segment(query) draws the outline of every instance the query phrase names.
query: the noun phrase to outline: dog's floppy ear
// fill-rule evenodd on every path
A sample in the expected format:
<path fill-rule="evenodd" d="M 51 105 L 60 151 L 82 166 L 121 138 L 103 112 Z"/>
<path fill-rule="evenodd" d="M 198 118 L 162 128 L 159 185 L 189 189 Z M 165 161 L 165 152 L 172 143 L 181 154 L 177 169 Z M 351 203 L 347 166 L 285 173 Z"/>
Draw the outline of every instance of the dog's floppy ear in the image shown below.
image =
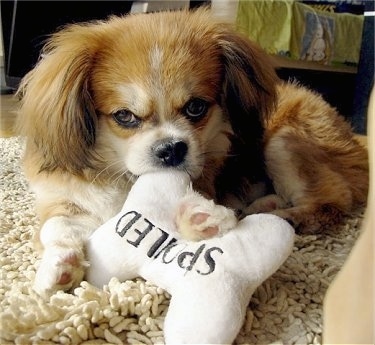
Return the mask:
<path fill-rule="evenodd" d="M 49 171 L 61 168 L 77 174 L 85 167 L 89 166 L 95 158 L 94 153 L 91 149 L 95 142 L 95 131 L 97 119 L 89 91 L 89 76 L 97 40 L 92 33 L 96 25 L 73 25 L 69 26 L 52 36 L 43 49 L 41 59 L 33 70 L 26 75 L 21 82 L 18 92 L 21 99 L 21 105 L 18 124 L 19 134 L 28 136 L 30 145 L 35 145 L 36 150 L 40 152 L 42 159 L 39 169 Z"/>
<path fill-rule="evenodd" d="M 241 34 L 229 28 L 224 27 L 220 41 L 224 70 L 224 75 L 222 97 L 222 106 L 226 111 L 233 130 L 231 151 L 221 175 L 217 182 L 221 190 L 229 190 L 241 195 L 242 191 L 238 190 L 239 180 L 246 176 L 249 182 L 255 184 L 266 179 L 266 173 L 263 150 L 263 140 L 264 126 L 276 104 L 276 86 L 279 81 L 274 68 L 268 56 L 257 46 Z"/>
<path fill-rule="evenodd" d="M 221 36 L 221 44 L 223 55 L 225 72 L 224 81 L 224 106 L 227 108 L 234 131 L 242 137 L 245 137 L 250 135 L 261 136 L 263 124 L 274 107 L 276 98 L 276 86 L 278 79 L 274 68 L 269 58 L 259 47 L 249 40 L 243 35 L 234 31 L 228 30 Z"/>

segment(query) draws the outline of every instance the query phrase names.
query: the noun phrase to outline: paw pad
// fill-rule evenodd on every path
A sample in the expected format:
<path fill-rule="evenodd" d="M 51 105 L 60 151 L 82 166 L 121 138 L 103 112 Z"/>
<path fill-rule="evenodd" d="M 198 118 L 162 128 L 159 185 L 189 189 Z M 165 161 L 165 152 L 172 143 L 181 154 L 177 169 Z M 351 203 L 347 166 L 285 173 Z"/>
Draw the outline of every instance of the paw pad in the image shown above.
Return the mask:
<path fill-rule="evenodd" d="M 71 281 L 72 277 L 70 273 L 68 272 L 63 272 L 60 277 L 57 281 L 56 283 L 60 285 L 64 285 L 69 283 Z"/>
<path fill-rule="evenodd" d="M 85 262 L 82 257 L 82 253 L 63 247 L 51 246 L 45 250 L 39 267 L 37 271 L 33 287 L 36 292 L 43 297 L 49 298 L 48 297 L 58 290 L 69 290 L 77 286 L 81 281 L 83 279 Z"/>
<path fill-rule="evenodd" d="M 237 220 L 233 211 L 222 206 L 216 204 L 211 200 L 206 199 L 198 194 L 187 195 L 180 205 L 177 215 L 176 221 L 178 230 L 185 239 L 194 240 L 199 240 L 206 239 L 223 234 L 232 228 L 237 224 Z"/>
<path fill-rule="evenodd" d="M 63 271 L 58 279 L 57 278 L 56 284 L 63 285 L 70 283 L 72 279 L 72 275 L 70 271 L 72 268 L 76 268 L 79 267 L 79 261 L 78 257 L 75 253 L 71 253 L 67 255 L 67 257 L 62 260 L 61 263 L 62 266 L 68 266 L 66 271 Z"/>

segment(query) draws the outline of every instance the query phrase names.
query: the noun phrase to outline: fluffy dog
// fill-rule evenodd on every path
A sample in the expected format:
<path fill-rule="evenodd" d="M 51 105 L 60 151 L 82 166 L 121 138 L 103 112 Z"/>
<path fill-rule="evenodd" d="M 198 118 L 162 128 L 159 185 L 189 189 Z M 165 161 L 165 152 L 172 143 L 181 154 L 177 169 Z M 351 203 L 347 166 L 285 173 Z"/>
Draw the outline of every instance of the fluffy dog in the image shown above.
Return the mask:
<path fill-rule="evenodd" d="M 238 215 L 259 212 L 272 212 L 287 219 L 303 232 L 315 232 L 338 220 L 339 216 L 366 202 L 368 184 L 367 155 L 365 149 L 355 141 L 349 125 L 321 97 L 295 84 L 285 84 L 278 79 L 270 60 L 257 46 L 228 26 L 213 19 L 209 11 L 200 9 L 193 12 L 183 11 L 113 17 L 108 20 L 70 25 L 51 36 L 36 67 L 25 76 L 18 91 L 22 99 L 19 120 L 20 133 L 27 138 L 24 165 L 25 172 L 36 195 L 37 209 L 42 225 L 36 238 L 43 252 L 34 287 L 41 295 L 48 295 L 59 289 L 67 290 L 78 285 L 84 275 L 85 262 L 84 247 L 87 237 L 100 225 L 119 211 L 135 178 L 143 173 L 161 168 L 186 170 L 195 182 L 195 188 L 218 203 L 237 211 Z M 185 219 L 180 229 L 186 237 L 193 239 L 217 235 L 220 210 L 215 204 L 198 196 L 181 206 L 180 219 Z M 234 212 L 228 212 L 225 217 L 234 217 Z"/>

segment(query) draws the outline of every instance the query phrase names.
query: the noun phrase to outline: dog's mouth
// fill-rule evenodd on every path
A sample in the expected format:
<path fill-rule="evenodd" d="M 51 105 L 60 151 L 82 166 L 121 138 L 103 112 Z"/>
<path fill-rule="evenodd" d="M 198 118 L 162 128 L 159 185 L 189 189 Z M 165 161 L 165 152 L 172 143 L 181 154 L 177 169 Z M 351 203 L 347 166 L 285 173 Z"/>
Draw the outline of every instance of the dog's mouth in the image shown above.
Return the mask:
<path fill-rule="evenodd" d="M 187 155 L 189 150 L 188 144 L 184 140 L 164 139 L 156 142 L 150 149 L 152 158 L 148 169 L 144 169 L 151 171 L 162 169 L 169 169 L 184 170 L 191 176 L 193 172 L 190 172 Z M 133 181 L 142 174 L 133 173 L 132 171 L 128 170 L 126 174 L 129 179 Z"/>
<path fill-rule="evenodd" d="M 162 138 L 164 139 L 157 140 L 150 149 L 152 158 L 151 161 L 152 170 L 167 169 L 172 169 L 186 172 L 193 179 L 197 178 L 201 173 L 201 168 L 198 168 L 202 165 L 199 159 L 196 151 L 188 141 L 181 138 Z"/>
<path fill-rule="evenodd" d="M 184 171 L 193 179 L 199 177 L 202 172 L 203 163 L 201 160 L 197 147 L 188 139 L 179 137 L 166 137 L 164 138 L 158 139 L 150 145 L 146 145 L 144 146 L 139 144 L 135 147 L 125 156 L 126 174 L 129 180 L 134 181 L 141 175 L 147 173 L 166 169 Z"/>

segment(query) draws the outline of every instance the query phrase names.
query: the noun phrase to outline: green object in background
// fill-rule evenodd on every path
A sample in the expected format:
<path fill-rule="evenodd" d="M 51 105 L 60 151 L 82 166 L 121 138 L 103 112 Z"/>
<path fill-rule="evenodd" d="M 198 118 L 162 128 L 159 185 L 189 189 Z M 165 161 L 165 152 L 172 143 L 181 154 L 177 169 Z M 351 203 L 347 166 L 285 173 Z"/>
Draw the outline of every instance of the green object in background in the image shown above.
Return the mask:
<path fill-rule="evenodd" d="M 237 26 L 239 30 L 247 34 L 249 38 L 256 42 L 270 54 L 286 56 L 296 59 L 311 61 L 323 64 L 357 64 L 359 60 L 364 16 L 345 13 L 333 13 L 315 10 L 310 6 L 291 0 L 240 0 L 237 15 Z"/>
<path fill-rule="evenodd" d="M 246 1 L 240 0 L 238 5 L 237 24 L 239 31 L 247 33 L 248 37 L 256 42 L 270 54 L 286 55 L 290 55 L 290 48 L 293 11 L 293 1 L 265 0 L 267 1 Z"/>

